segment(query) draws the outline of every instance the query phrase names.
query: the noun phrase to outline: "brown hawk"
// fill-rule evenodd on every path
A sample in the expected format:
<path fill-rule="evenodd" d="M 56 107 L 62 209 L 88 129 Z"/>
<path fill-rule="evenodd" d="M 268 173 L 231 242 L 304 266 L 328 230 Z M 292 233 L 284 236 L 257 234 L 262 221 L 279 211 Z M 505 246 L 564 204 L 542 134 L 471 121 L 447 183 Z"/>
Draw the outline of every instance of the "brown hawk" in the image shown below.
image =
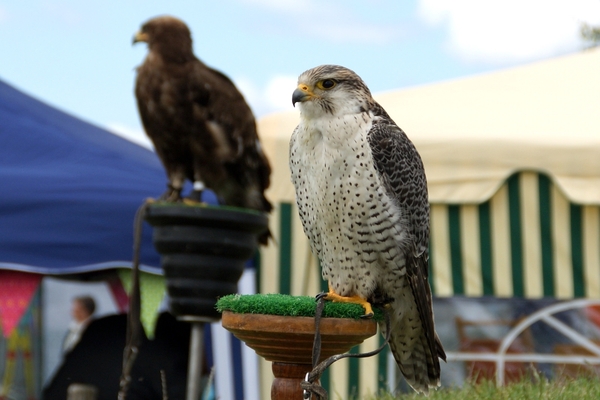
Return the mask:
<path fill-rule="evenodd" d="M 148 42 L 149 52 L 143 64 L 137 68 L 135 91 L 139 111 L 144 128 L 165 168 L 169 179 L 168 189 L 163 198 L 169 200 L 178 200 L 186 178 L 193 181 L 195 192 L 199 192 L 205 187 L 212 189 L 227 205 L 242 207 L 268 212 L 273 208 L 263 192 L 269 187 L 271 170 L 267 159 L 261 148 L 253 115 L 242 95 L 229 78 L 222 73 L 205 65 L 193 54 L 191 33 L 185 23 L 174 17 L 164 16 L 148 20 L 134 38 L 134 42 Z"/>
<path fill-rule="evenodd" d="M 323 278 L 329 283 L 328 300 L 362 303 L 368 315 L 371 311 L 371 303 L 389 303 L 391 322 L 390 346 L 395 359 L 406 380 L 416 391 L 428 393 L 429 388 L 440 386 L 440 366 L 438 357 L 445 360 L 445 353 L 434 328 L 431 294 L 428 280 L 429 208 L 425 173 L 421 159 L 413 144 L 379 104 L 374 101 L 368 88 L 356 73 L 342 66 L 324 65 L 302 72 L 292 98 L 293 104 L 299 103 L 300 121 L 290 140 L 290 166 L 300 218 L 312 249 L 321 261 Z M 385 323 L 379 326 L 385 332 Z"/>

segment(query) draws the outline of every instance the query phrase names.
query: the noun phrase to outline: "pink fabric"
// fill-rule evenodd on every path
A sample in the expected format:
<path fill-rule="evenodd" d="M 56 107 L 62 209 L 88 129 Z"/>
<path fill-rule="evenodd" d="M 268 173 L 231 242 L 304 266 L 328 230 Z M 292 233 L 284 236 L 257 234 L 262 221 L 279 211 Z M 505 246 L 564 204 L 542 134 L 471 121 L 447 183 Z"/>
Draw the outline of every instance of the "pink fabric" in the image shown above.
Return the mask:
<path fill-rule="evenodd" d="M 37 274 L 6 270 L 0 270 L 0 322 L 2 330 L 4 336 L 8 338 L 18 325 L 42 279 L 42 275 Z"/>
<path fill-rule="evenodd" d="M 116 278 L 111 278 L 108 282 L 111 293 L 120 313 L 124 313 L 128 312 L 129 306 L 129 297 L 120 279 L 115 277 Z"/>

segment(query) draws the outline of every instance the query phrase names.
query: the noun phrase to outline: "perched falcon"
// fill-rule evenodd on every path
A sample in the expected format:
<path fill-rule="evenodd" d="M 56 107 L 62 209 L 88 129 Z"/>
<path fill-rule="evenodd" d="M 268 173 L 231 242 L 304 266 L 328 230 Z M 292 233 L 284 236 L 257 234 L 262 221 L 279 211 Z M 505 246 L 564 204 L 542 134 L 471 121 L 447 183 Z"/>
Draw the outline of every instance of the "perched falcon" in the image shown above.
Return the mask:
<path fill-rule="evenodd" d="M 368 314 L 371 310 L 370 303 L 389 303 L 391 322 L 390 346 L 398 366 L 410 385 L 417 391 L 427 393 L 429 388 L 440 386 L 440 366 L 438 357 L 445 360 L 445 353 L 434 328 L 431 294 L 428 278 L 429 209 L 425 174 L 421 159 L 413 144 L 379 104 L 374 101 L 368 88 L 356 73 L 342 66 L 324 65 L 302 72 L 292 98 L 293 104 L 299 103 L 300 121 L 290 140 L 290 166 L 300 218 L 312 249 L 321 261 L 323 278 L 329 282 L 328 300 L 361 303 Z M 384 334 L 386 324 L 379 324 Z"/>
<path fill-rule="evenodd" d="M 186 178 L 194 182 L 194 188 L 197 193 L 208 186 L 228 205 L 248 208 L 268 212 L 273 208 L 263 194 L 270 182 L 270 166 L 260 146 L 254 117 L 243 97 L 229 78 L 220 72 L 208 67 L 194 56 L 190 31 L 182 20 L 167 16 L 150 19 L 134 37 L 134 43 L 147 42 L 150 51 L 143 64 L 138 67 L 135 93 L 142 122 L 146 132 L 154 144 L 156 151 L 166 170 L 169 179 L 168 190 L 162 197 L 168 200 L 178 200 Z"/>

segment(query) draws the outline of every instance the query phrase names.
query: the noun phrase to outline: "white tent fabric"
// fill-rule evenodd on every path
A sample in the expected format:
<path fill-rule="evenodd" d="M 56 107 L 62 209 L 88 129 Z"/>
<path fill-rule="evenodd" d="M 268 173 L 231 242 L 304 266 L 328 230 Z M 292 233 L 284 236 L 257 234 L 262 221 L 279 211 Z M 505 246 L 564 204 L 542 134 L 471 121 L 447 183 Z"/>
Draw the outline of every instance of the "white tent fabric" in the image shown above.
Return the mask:
<path fill-rule="evenodd" d="M 480 203 L 489 199 L 510 175 L 517 171 L 529 170 L 546 173 L 573 203 L 588 205 L 600 205 L 600 47 L 569 55 L 496 72 L 446 82 L 387 92 L 374 96 L 416 145 L 423 159 L 428 179 L 430 202 L 453 204 Z M 294 194 L 287 167 L 289 138 L 299 119 L 297 110 L 267 116 L 259 121 L 259 131 L 265 150 L 273 165 L 272 187 L 267 195 L 274 202 L 294 202 Z"/>

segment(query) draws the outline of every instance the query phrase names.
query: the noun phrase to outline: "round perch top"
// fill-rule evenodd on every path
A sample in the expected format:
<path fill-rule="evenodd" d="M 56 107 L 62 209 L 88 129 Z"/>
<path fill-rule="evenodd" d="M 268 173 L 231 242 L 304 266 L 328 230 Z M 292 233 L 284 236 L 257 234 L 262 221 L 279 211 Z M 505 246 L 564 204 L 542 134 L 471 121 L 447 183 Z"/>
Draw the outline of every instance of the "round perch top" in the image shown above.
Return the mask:
<path fill-rule="evenodd" d="M 152 226 L 158 226 L 178 224 L 185 225 L 213 226 L 226 229 L 230 228 L 259 233 L 265 231 L 268 225 L 268 216 L 266 213 L 248 209 L 221 205 L 217 206 L 210 205 L 203 203 L 192 204 L 157 201 L 152 204 L 147 211 L 146 219 Z"/>
<path fill-rule="evenodd" d="M 259 314 L 285 316 L 306 317 L 314 317 L 317 303 L 314 297 L 306 296 L 295 296 L 280 294 L 256 294 L 248 295 L 232 294 L 220 298 L 217 302 L 216 307 L 219 312 L 228 311 L 240 314 Z M 363 307 L 357 304 L 345 303 L 338 303 L 327 301 L 324 308 L 322 318 L 342 318 L 359 319 L 364 315 L 364 311 Z M 383 321 L 384 317 L 383 312 L 379 309 L 375 307 L 373 320 L 378 321 Z"/>

